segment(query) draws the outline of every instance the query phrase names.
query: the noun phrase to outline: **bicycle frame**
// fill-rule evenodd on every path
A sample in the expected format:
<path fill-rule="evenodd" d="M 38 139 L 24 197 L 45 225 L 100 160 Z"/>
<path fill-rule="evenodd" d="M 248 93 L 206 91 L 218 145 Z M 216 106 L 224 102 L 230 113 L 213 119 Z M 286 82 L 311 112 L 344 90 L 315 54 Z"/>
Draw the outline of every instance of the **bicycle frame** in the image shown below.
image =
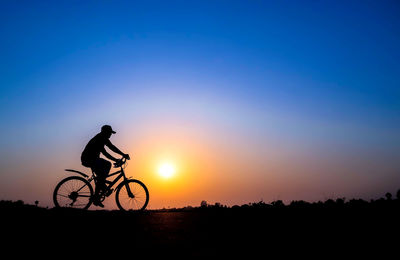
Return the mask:
<path fill-rule="evenodd" d="M 115 172 L 110 174 L 106 177 L 105 182 L 107 184 L 106 187 L 107 190 L 111 189 L 121 178 L 124 178 L 124 181 L 128 179 L 125 175 L 125 174 L 122 168 L 121 169 Z M 111 181 L 106 179 L 112 176 L 116 175 L 119 174 L 115 179 Z"/>
<path fill-rule="evenodd" d="M 120 170 L 117 171 L 108 175 L 105 179 L 106 189 L 107 190 L 103 191 L 103 194 L 111 190 L 114 185 L 122 178 L 123 178 L 123 182 L 122 183 L 129 179 L 126 176 L 123 168 L 121 164 Z M 129 197 L 133 197 L 134 196 L 131 191 L 129 185 L 127 185 L 127 192 Z M 92 175 L 88 180 L 90 184 L 95 178 L 95 175 L 92 171 Z M 115 179 L 111 181 L 110 181 L 106 179 L 110 177 L 119 174 Z"/>

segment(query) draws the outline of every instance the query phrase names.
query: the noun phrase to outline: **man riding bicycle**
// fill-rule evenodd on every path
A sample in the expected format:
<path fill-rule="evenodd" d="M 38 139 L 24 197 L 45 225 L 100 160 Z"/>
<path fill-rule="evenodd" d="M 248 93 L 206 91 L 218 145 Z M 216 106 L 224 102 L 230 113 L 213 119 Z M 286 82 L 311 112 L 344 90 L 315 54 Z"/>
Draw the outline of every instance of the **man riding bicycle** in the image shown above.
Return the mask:
<path fill-rule="evenodd" d="M 129 160 L 130 156 L 122 152 L 115 146 L 111 143 L 109 139 L 111 135 L 116 133 L 109 125 L 105 125 L 101 127 L 101 132 L 99 133 L 89 141 L 81 155 L 81 161 L 83 166 L 91 168 L 95 173 L 97 177 L 97 181 L 95 189 L 95 193 L 93 199 L 93 204 L 97 206 L 104 207 L 100 200 L 100 191 L 105 189 L 105 180 L 109 173 L 112 164 L 108 161 L 104 159 L 100 158 L 100 152 L 107 158 L 117 163 L 119 160 L 110 155 L 106 150 L 104 146 L 106 146 L 111 150 Z"/>

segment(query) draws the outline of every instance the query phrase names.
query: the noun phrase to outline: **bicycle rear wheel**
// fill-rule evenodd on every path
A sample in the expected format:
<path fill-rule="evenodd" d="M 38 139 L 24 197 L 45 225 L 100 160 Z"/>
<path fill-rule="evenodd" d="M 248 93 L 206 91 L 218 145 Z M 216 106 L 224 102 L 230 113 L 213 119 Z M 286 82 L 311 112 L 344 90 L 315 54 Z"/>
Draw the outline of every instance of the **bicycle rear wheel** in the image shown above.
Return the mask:
<path fill-rule="evenodd" d="M 56 207 L 63 207 L 74 208 L 85 209 L 89 208 L 92 202 L 91 197 L 92 199 L 93 193 L 93 189 L 89 182 L 85 179 L 81 177 L 77 176 L 72 176 L 64 179 L 57 185 L 53 193 L 53 202 Z"/>
<path fill-rule="evenodd" d="M 141 182 L 137 180 L 128 180 L 121 183 L 117 188 L 116 195 L 115 194 L 116 199 L 116 203 L 119 209 L 123 211 L 140 211 L 145 209 L 149 201 L 149 193 L 146 186 Z"/>

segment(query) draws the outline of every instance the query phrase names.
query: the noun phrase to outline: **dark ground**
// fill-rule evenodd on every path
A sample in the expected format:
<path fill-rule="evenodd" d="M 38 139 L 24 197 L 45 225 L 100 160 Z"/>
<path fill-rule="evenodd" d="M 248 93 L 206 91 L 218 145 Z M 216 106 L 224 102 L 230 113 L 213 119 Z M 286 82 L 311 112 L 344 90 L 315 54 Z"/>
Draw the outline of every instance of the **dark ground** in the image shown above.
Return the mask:
<path fill-rule="evenodd" d="M 34 254 L 38 252 L 57 252 L 58 256 L 76 255 L 76 259 L 82 257 L 81 250 L 91 256 L 115 257 L 120 254 L 129 252 L 133 256 L 168 256 L 188 258 L 190 256 L 217 256 L 230 257 L 245 256 L 249 259 L 256 257 L 269 258 L 278 255 L 282 258 L 286 256 L 327 258 L 332 257 L 356 257 L 377 255 L 384 260 L 390 253 L 396 260 L 399 253 L 400 200 L 381 200 L 373 203 L 355 200 L 352 202 L 334 201 L 317 204 L 293 203 L 288 207 L 280 204 L 272 205 L 261 203 L 234 208 L 214 207 L 169 211 L 122 212 L 116 211 L 89 211 L 65 209 L 47 209 L 25 204 L 21 202 L 0 201 L 0 209 L 2 220 L 2 248 L 18 254 Z"/>

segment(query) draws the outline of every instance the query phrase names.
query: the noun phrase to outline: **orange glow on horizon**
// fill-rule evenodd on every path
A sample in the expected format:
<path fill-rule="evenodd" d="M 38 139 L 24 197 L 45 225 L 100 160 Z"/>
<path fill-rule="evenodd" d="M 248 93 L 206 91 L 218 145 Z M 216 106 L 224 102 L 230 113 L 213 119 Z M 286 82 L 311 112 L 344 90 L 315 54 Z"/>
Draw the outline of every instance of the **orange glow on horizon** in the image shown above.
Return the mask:
<path fill-rule="evenodd" d="M 263 185 L 271 192 L 271 186 L 276 186 L 276 180 L 267 172 L 255 180 L 254 175 L 259 173 L 264 168 L 259 161 L 251 160 L 244 162 L 237 158 L 246 159 L 251 158 L 251 155 L 241 149 L 243 145 L 237 140 L 233 141 L 228 135 L 221 139 L 216 131 L 199 127 L 187 128 L 178 124 L 163 125 L 155 121 L 155 125 L 149 124 L 143 129 L 136 128 L 134 136 L 121 137 L 121 139 L 131 139 L 126 149 L 134 155 L 127 170 L 127 175 L 144 182 L 148 188 L 150 193 L 149 208 L 154 209 L 172 207 L 199 206 L 202 200 L 212 203 L 219 202 L 232 205 L 246 202 L 261 198 L 253 188 Z M 171 178 L 161 177 L 160 170 L 163 163 L 171 164 L 174 170 L 174 175 L 166 174 Z"/>
<path fill-rule="evenodd" d="M 200 205 L 201 200 L 207 199 L 205 193 L 207 189 L 207 184 L 213 183 L 211 176 L 213 172 L 209 167 L 211 164 L 210 152 L 207 143 L 204 131 L 200 133 L 176 127 L 176 126 L 164 127 L 162 132 L 159 131 L 160 127 L 156 127 L 148 126 L 148 129 L 135 129 L 135 139 L 131 139 L 131 142 L 127 144 L 126 150 L 130 151 L 133 155 L 127 170 L 127 175 L 144 182 L 148 188 L 150 193 L 150 197 L 149 208 L 177 207 L 191 205 Z"/>
<path fill-rule="evenodd" d="M 176 169 L 174 165 L 168 162 L 165 162 L 161 164 L 158 169 L 158 173 L 161 177 L 165 179 L 169 179 L 173 177 L 175 175 L 176 171 Z"/>

